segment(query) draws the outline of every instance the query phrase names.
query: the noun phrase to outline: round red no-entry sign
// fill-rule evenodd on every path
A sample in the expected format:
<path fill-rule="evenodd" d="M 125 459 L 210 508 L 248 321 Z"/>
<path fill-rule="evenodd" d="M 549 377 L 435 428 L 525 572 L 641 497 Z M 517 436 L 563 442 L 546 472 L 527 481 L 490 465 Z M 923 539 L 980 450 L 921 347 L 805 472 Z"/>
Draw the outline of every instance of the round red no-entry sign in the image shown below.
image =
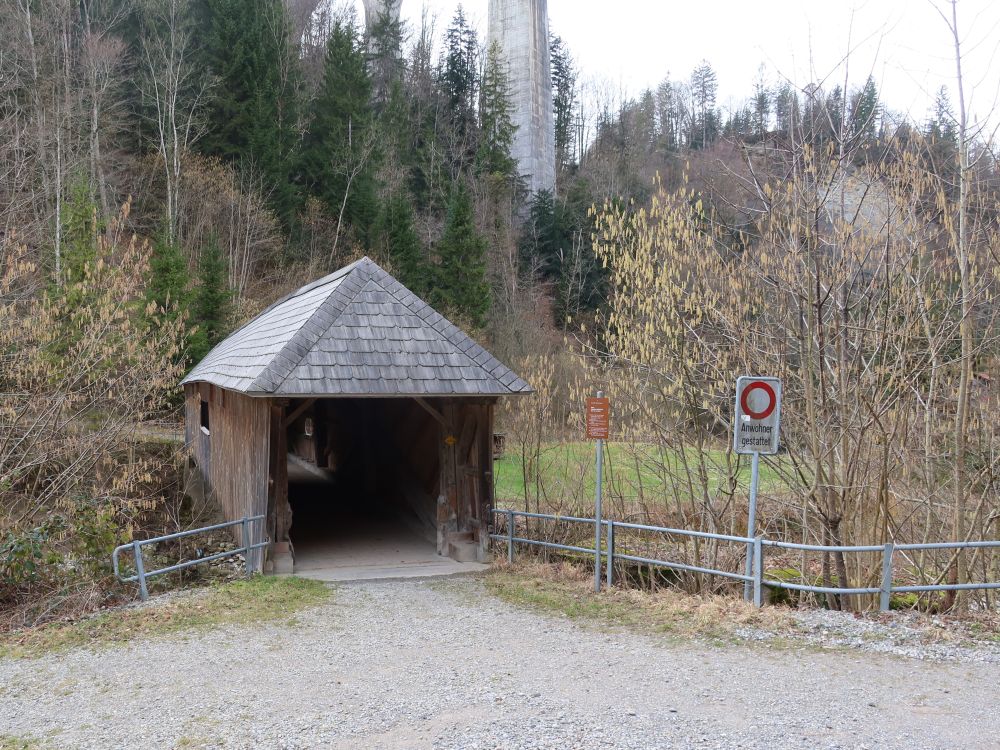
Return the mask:
<path fill-rule="evenodd" d="M 737 380 L 737 389 L 734 419 L 734 452 L 742 454 L 760 454 L 773 455 L 778 452 L 782 393 L 781 381 L 777 378 L 765 377 L 740 376 Z"/>
<path fill-rule="evenodd" d="M 743 413 L 754 419 L 765 419 L 772 414 L 776 406 L 777 401 L 775 392 L 769 383 L 762 381 L 754 381 L 747 385 L 743 390 L 741 396 L 740 403 Z M 749 404 L 749 397 L 752 392 L 759 389 L 763 391 L 767 396 L 768 400 L 764 408 L 758 411 L 752 410 Z"/>

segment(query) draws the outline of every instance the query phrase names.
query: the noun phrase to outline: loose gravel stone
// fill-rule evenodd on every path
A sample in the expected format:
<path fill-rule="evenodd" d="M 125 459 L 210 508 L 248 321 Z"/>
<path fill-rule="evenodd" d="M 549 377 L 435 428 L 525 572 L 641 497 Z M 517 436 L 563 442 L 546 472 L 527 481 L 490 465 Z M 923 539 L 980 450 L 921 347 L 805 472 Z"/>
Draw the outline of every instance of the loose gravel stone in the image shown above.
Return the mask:
<path fill-rule="evenodd" d="M 791 635 L 796 641 L 825 648 L 841 647 L 870 652 L 890 654 L 921 660 L 1000 664 L 1000 640 L 977 637 L 960 621 L 947 622 L 915 613 L 895 612 L 883 614 L 870 613 L 858 614 L 819 609 L 794 611 L 790 613 L 796 625 L 792 634 L 776 633 L 750 627 L 736 629 L 736 635 L 749 641 L 766 641 Z"/>
<path fill-rule="evenodd" d="M 372 582 L 338 587 L 331 603 L 297 615 L 294 622 L 226 628 L 34 659 L 0 660 L 0 733 L 46 739 L 56 748 L 183 747 L 242 748 L 423 748 L 443 750 L 738 748 L 994 748 L 1000 735 L 1000 715 L 995 696 L 1000 666 L 995 660 L 936 661 L 854 651 L 745 644 L 715 646 L 596 628 L 565 618 L 523 610 L 492 598 L 475 579 L 445 581 Z"/>

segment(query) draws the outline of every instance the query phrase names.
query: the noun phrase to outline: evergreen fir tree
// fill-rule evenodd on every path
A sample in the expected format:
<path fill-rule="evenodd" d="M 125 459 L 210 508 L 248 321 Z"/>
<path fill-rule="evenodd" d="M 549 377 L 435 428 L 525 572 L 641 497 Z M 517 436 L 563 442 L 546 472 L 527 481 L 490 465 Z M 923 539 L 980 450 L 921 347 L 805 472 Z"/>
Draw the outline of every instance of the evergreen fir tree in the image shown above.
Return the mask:
<path fill-rule="evenodd" d="M 190 279 L 185 259 L 178 245 L 172 242 L 162 233 L 153 246 L 150 261 L 150 270 L 146 293 L 146 302 L 155 304 L 157 317 L 162 316 L 169 320 L 174 320 L 186 309 L 189 297 L 188 290 Z"/>
<path fill-rule="evenodd" d="M 703 60 L 693 71 L 691 77 L 691 90 L 696 110 L 690 140 L 692 147 L 697 148 L 705 148 L 715 141 L 718 135 L 719 128 L 718 115 L 715 108 L 718 85 L 717 75 L 708 60 Z"/>
<path fill-rule="evenodd" d="M 723 131 L 727 138 L 739 140 L 745 140 L 753 133 L 753 117 L 751 107 L 749 105 L 732 110 L 730 115 L 724 126 Z"/>
<path fill-rule="evenodd" d="M 934 102 L 932 118 L 928 124 L 927 133 L 935 143 L 941 143 L 952 148 L 957 148 L 956 120 L 951 103 L 947 87 L 943 86 L 937 91 Z"/>
<path fill-rule="evenodd" d="M 446 31 L 445 40 L 445 55 L 441 71 L 441 84 L 451 111 L 461 116 L 464 121 L 473 122 L 479 82 L 478 69 L 478 40 L 475 32 L 469 24 L 460 4 L 451 24 Z"/>
<path fill-rule="evenodd" d="M 97 214 L 97 207 L 86 178 L 80 177 L 72 182 L 69 192 L 69 199 L 65 205 L 62 218 L 61 266 L 58 286 L 78 284 L 82 281 L 88 267 L 95 263 L 98 254 L 97 236 L 102 227 Z"/>
<path fill-rule="evenodd" d="M 206 64 L 218 80 L 208 110 L 208 131 L 199 143 L 204 153 L 259 170 L 269 190 L 272 205 L 287 227 L 291 226 L 298 203 L 294 170 L 297 135 L 297 92 L 296 57 L 289 43 L 289 23 L 282 0 L 205 0 L 203 26 L 206 30 L 204 54 Z"/>
<path fill-rule="evenodd" d="M 852 97 L 851 110 L 851 136 L 868 141 L 873 141 L 878 131 L 878 122 L 879 98 L 877 89 L 873 78 L 869 76 L 863 88 Z"/>
<path fill-rule="evenodd" d="M 656 140 L 656 104 L 654 95 L 650 89 L 646 89 L 637 102 L 633 103 L 631 115 L 633 134 L 631 140 L 635 141 L 632 145 L 644 150 L 655 146 Z"/>
<path fill-rule="evenodd" d="M 432 296 L 434 304 L 444 310 L 456 313 L 476 327 L 484 327 L 491 302 L 489 285 L 486 278 L 486 259 L 487 243 L 477 232 L 474 221 L 472 201 L 465 187 L 457 182 L 452 191 L 445 230 L 436 247 L 439 262 Z"/>
<path fill-rule="evenodd" d="M 791 136 L 792 128 L 799 124 L 799 107 L 798 98 L 795 91 L 790 84 L 786 83 L 778 89 L 775 95 L 774 104 L 777 130 L 786 137 Z"/>
<path fill-rule="evenodd" d="M 555 129 L 555 140 L 556 162 L 558 168 L 569 166 L 572 156 L 575 125 L 573 121 L 576 107 L 576 72 L 571 58 L 561 38 L 554 35 L 550 39 L 550 53 Z"/>
<path fill-rule="evenodd" d="M 377 162 L 373 167 L 376 183 L 384 195 L 408 188 L 412 190 L 420 184 L 415 178 L 419 173 L 419 160 L 418 145 L 422 140 L 424 124 L 420 107 L 416 106 L 411 90 L 402 79 L 391 84 L 387 100 L 377 113 L 375 124 L 379 138 L 379 150 Z"/>
<path fill-rule="evenodd" d="M 447 207 L 450 178 L 448 160 L 442 159 L 440 154 L 447 153 L 447 133 L 450 129 L 449 117 L 441 115 L 446 106 L 440 86 L 440 71 L 433 61 L 433 25 L 425 18 L 411 52 L 407 67 L 404 95 L 407 114 L 398 131 L 401 157 L 407 183 L 415 209 L 420 212 L 444 213 Z"/>
<path fill-rule="evenodd" d="M 401 192 L 396 191 L 386 200 L 381 209 L 375 232 L 380 255 L 390 263 L 400 282 L 420 297 L 425 296 L 428 290 L 428 269 L 421 242 L 413 226 L 413 214 L 407 197 Z"/>
<path fill-rule="evenodd" d="M 681 136 L 680 128 L 681 114 L 678 104 L 678 96 L 673 83 L 668 77 L 661 83 L 656 92 L 657 108 L 657 114 L 659 122 L 658 141 L 659 147 L 667 151 L 674 151 L 680 148 L 681 144 L 680 140 Z"/>
<path fill-rule="evenodd" d="M 212 235 L 201 251 L 198 267 L 198 284 L 194 291 L 191 307 L 190 325 L 197 328 L 189 339 L 188 350 L 189 361 L 196 364 L 217 344 L 223 339 L 228 329 L 231 298 L 231 292 L 228 288 L 226 262 L 216 238 Z"/>
<path fill-rule="evenodd" d="M 53 298 L 60 300 L 60 334 L 54 345 L 53 351 L 64 354 L 79 337 L 77 319 L 95 305 L 93 294 L 95 277 L 107 272 L 107 263 L 100 263 L 102 247 L 98 237 L 105 227 L 98 213 L 97 203 L 86 177 L 80 175 L 71 184 L 69 198 L 64 206 L 62 220 L 61 267 L 51 291 Z"/>
<path fill-rule="evenodd" d="M 450 158 L 455 176 L 460 173 L 475 159 L 478 140 L 477 119 L 476 115 L 480 82 L 479 75 L 479 43 L 475 32 L 469 24 L 460 4 L 452 23 L 446 31 L 444 57 L 440 66 L 439 83 L 449 115 L 451 133 Z"/>
<path fill-rule="evenodd" d="M 325 202 L 334 217 L 340 217 L 343 208 L 344 222 L 352 226 L 366 247 L 370 245 L 369 233 L 377 215 L 374 174 L 376 158 L 371 99 L 371 81 L 367 72 L 362 42 L 353 26 L 337 21 L 332 30 L 328 43 L 322 85 L 312 106 L 309 127 L 302 144 L 302 170 L 304 182 L 309 191 Z"/>
<path fill-rule="evenodd" d="M 948 185 L 949 192 L 954 192 L 959 181 L 956 179 L 959 166 L 958 148 L 957 120 L 954 114 L 947 88 L 942 85 L 936 94 L 931 115 L 926 128 L 928 165 L 928 169 L 945 178 L 944 183 Z"/>
<path fill-rule="evenodd" d="M 515 176 L 517 165 L 511 154 L 516 129 L 512 117 L 513 108 L 507 66 L 498 42 L 494 42 L 489 49 L 481 90 L 480 119 L 481 138 L 477 156 L 477 172 L 503 178 Z"/>
<path fill-rule="evenodd" d="M 550 191 L 539 191 L 532 199 L 528 221 L 523 234 L 520 249 L 521 259 L 524 266 L 535 271 L 542 280 L 550 284 L 555 296 L 554 322 L 561 327 L 566 328 L 570 318 L 584 311 L 589 312 L 595 310 L 600 302 L 605 273 L 601 265 L 594 256 L 592 243 L 582 241 L 590 233 L 586 218 L 590 200 L 586 190 L 581 191 L 578 182 L 568 193 L 566 200 L 557 199 Z"/>
<path fill-rule="evenodd" d="M 394 89 L 398 88 L 402 81 L 405 68 L 402 56 L 403 26 L 402 21 L 394 19 L 393 9 L 386 9 L 376 15 L 368 30 L 367 49 L 367 64 L 372 86 L 372 99 L 376 112 L 380 113 L 390 100 Z M 401 0 L 391 0 L 397 7 Z"/>
<path fill-rule="evenodd" d="M 834 87 L 833 91 L 826 97 L 825 105 L 826 117 L 825 129 L 832 138 L 837 138 L 841 137 L 842 123 L 844 103 L 844 97 L 842 88 L 839 85 Z"/>
<path fill-rule="evenodd" d="M 96 290 L 100 288 L 101 276 L 112 271 L 104 256 L 99 236 L 105 225 L 99 217 L 97 203 L 85 176 L 79 176 L 71 184 L 69 198 L 64 206 L 62 220 L 61 269 L 49 291 L 50 299 L 58 301 L 57 330 L 48 348 L 55 364 L 68 354 L 81 337 L 81 327 L 98 304 Z M 60 364 L 71 365 L 67 360 Z"/>
<path fill-rule="evenodd" d="M 760 71 L 760 75 L 755 85 L 752 103 L 753 121 L 753 133 L 759 139 L 764 138 L 768 132 L 771 110 L 771 95 L 765 84 L 763 76 L 763 66 Z"/>

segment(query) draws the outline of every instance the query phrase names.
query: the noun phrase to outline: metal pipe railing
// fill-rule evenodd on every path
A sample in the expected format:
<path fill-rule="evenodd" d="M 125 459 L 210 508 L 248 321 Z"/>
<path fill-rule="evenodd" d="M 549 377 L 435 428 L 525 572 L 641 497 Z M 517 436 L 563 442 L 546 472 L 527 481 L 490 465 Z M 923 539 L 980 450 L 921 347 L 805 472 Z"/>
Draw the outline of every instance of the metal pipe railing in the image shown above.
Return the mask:
<path fill-rule="evenodd" d="M 761 542 L 766 546 L 784 549 L 807 551 L 828 552 L 880 552 L 884 549 L 882 545 L 863 545 L 859 546 L 841 545 L 816 545 L 786 542 L 765 539 Z"/>
<path fill-rule="evenodd" d="M 238 520 L 156 537 L 144 540 L 136 540 L 116 547 L 111 555 L 114 573 L 117 579 L 123 583 L 138 582 L 140 597 L 144 601 L 149 598 L 147 580 L 152 577 L 188 568 L 239 554 L 245 554 L 247 576 L 251 577 L 253 570 L 250 561 L 250 553 L 267 546 L 269 539 L 259 543 L 251 543 L 250 526 L 252 522 L 263 521 L 265 515 L 258 515 Z M 242 526 L 242 538 L 243 546 L 204 557 L 182 562 L 152 571 L 146 571 L 142 553 L 142 547 L 213 531 L 233 527 L 238 525 Z M 136 574 L 129 576 L 121 576 L 119 561 L 120 553 L 130 548 L 133 552 Z"/>
<path fill-rule="evenodd" d="M 894 551 L 899 550 L 909 551 L 955 549 L 1000 548 L 1000 540 L 872 545 L 811 545 L 765 539 L 761 536 L 747 537 L 608 520 L 601 520 L 601 527 L 606 530 L 604 550 L 596 543 L 594 548 L 563 544 L 514 535 L 515 518 L 521 518 L 594 525 L 596 519 L 518 511 L 511 509 L 493 509 L 493 513 L 506 516 L 506 534 L 490 533 L 490 539 L 507 542 L 508 562 L 514 562 L 514 543 L 571 551 L 594 556 L 600 562 L 600 554 L 605 556 L 607 586 L 613 585 L 613 561 L 620 560 L 743 581 L 751 585 L 753 601 L 757 607 L 762 606 L 762 590 L 766 587 L 833 595 L 879 595 L 880 610 L 889 611 L 893 593 L 1000 589 L 1000 582 L 895 586 L 892 582 Z M 882 556 L 880 586 L 862 587 L 831 587 L 791 583 L 765 578 L 763 560 L 764 547 L 830 553 L 879 552 Z M 750 548 L 751 575 L 619 552 L 616 548 L 615 531 L 625 529 L 744 544 Z"/>

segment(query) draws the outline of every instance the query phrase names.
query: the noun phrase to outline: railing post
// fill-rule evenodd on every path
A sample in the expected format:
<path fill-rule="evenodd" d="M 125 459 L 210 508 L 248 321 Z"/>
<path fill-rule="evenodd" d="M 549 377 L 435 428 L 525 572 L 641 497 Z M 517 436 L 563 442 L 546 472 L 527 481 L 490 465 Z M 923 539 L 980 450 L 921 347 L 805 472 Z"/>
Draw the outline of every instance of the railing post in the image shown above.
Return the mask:
<path fill-rule="evenodd" d="M 146 581 L 145 573 L 142 555 L 142 544 L 136 539 L 132 544 L 133 549 L 141 600 L 146 602 L 149 597 Z"/>
<path fill-rule="evenodd" d="M 507 513 L 508 547 L 508 563 L 513 565 L 514 557 L 514 544 L 513 540 L 514 534 L 514 511 L 508 508 Z"/>
<path fill-rule="evenodd" d="M 753 545 L 753 603 L 756 608 L 762 607 L 762 581 L 763 575 L 762 542 L 762 536 L 759 535 L 754 538 Z"/>
<path fill-rule="evenodd" d="M 606 573 L 606 584 L 609 589 L 613 586 L 613 565 L 615 550 L 614 521 L 607 521 L 607 550 Z"/>
<path fill-rule="evenodd" d="M 251 565 L 251 539 L 249 531 L 249 521 L 248 517 L 244 516 L 241 521 L 242 534 L 245 551 L 245 572 L 247 578 L 251 578 L 253 573 Z"/>
<path fill-rule="evenodd" d="M 890 610 L 893 568 L 893 555 L 895 546 L 893 542 L 888 542 L 883 546 L 882 570 L 882 574 L 880 590 L 880 611 L 887 612 Z"/>

